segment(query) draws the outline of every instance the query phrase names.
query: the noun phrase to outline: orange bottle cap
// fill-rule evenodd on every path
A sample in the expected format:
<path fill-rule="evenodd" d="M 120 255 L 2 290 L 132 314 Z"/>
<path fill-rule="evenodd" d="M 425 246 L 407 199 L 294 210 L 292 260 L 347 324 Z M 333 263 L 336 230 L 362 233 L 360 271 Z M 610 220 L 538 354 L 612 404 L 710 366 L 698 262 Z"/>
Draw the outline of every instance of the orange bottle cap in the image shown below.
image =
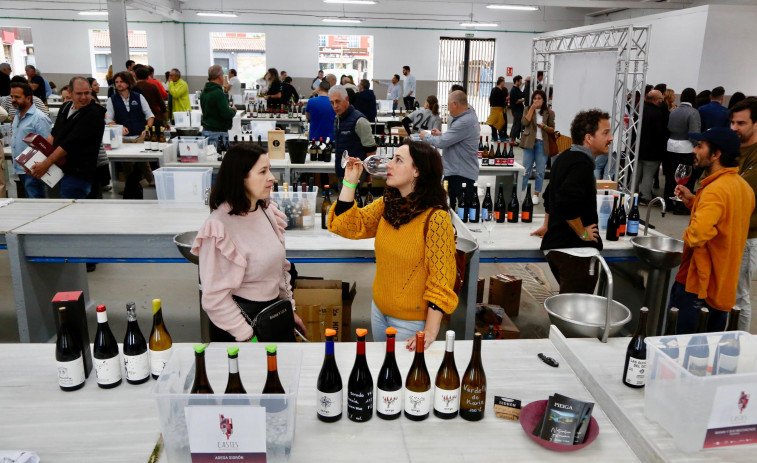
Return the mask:
<path fill-rule="evenodd" d="M 325 330 L 325 335 L 328 336 L 334 336 L 337 334 L 336 330 L 330 328 Z"/>
<path fill-rule="evenodd" d="M 363 328 L 359 328 L 355 330 L 358 337 L 362 337 L 367 335 L 368 331 L 368 330 Z"/>
<path fill-rule="evenodd" d="M 423 331 L 417 331 L 416 333 L 416 337 L 422 339 L 426 338 L 425 337 L 425 332 Z"/>
<path fill-rule="evenodd" d="M 397 331 L 395 328 L 391 327 L 390 327 L 385 330 L 385 334 L 390 335 L 396 335 Z"/>

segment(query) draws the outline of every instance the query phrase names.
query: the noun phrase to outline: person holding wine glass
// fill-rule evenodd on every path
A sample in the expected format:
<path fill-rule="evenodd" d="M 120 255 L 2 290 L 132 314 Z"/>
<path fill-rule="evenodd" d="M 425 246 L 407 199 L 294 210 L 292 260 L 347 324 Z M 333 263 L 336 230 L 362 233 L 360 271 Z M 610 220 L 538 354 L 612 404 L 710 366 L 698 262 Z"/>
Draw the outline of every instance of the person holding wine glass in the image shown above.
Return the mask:
<path fill-rule="evenodd" d="M 264 149 L 254 143 L 237 143 L 225 154 L 209 199 L 211 213 L 197 233 L 191 252 L 199 257 L 200 280 L 202 287 L 202 307 L 210 319 L 210 340 L 219 342 L 250 341 L 255 335 L 251 322 L 260 311 L 281 299 L 289 300 L 294 308 L 291 282 L 293 269 L 286 257 L 284 234 L 287 218 L 270 199 L 275 179 L 270 169 L 270 160 Z M 295 311 L 294 324 L 304 335 L 305 325 Z"/>
<path fill-rule="evenodd" d="M 356 185 L 363 170 L 363 163 L 358 158 L 351 158 L 347 164 L 342 189 L 337 202 L 329 211 L 328 226 L 330 231 L 349 239 L 375 238 L 376 274 L 373 285 L 372 324 L 373 341 L 385 341 L 385 329 L 391 326 L 397 329 L 397 338 L 406 340 L 408 349 L 414 351 L 416 331 L 424 331 L 426 348 L 436 339 L 443 315 L 451 313 L 457 308 L 458 298 L 453 290 L 456 271 L 454 230 L 448 210 L 445 193 L 440 181 L 442 174 L 441 156 L 436 149 L 422 142 L 408 142 L 397 149 L 393 158 L 387 165 L 387 187 L 382 196 L 364 208 L 358 208 L 354 202 Z"/>
<path fill-rule="evenodd" d="M 334 123 L 334 141 L 336 153 L 341 153 L 346 150 L 352 156 L 362 160 L 376 152 L 376 143 L 373 136 L 371 124 L 363 114 L 350 104 L 346 88 L 341 85 L 335 85 L 329 89 L 328 96 L 336 116 Z M 343 178 L 345 173 L 339 156 L 335 156 L 335 171 L 338 178 Z"/>
<path fill-rule="evenodd" d="M 525 170 L 524 178 L 529 179 L 535 164 L 535 182 L 532 200 L 534 204 L 538 204 L 542 189 L 549 149 L 549 139 L 546 133 L 554 133 L 555 119 L 555 114 L 547 105 L 546 93 L 542 90 L 534 90 L 532 97 L 531 104 L 525 112 L 521 120 L 523 127 L 520 146 L 523 150 L 523 163 Z M 526 189 L 527 182 L 523 182 L 522 190 Z"/>
<path fill-rule="evenodd" d="M 738 161 L 740 142 L 737 133 L 725 127 L 713 127 L 705 132 L 688 134 L 690 138 L 697 141 L 694 150 L 694 167 L 702 169 L 705 175 L 697 192 L 693 194 L 686 186 L 678 185 L 674 193 L 691 212 L 690 222 L 683 235 L 684 247 L 682 261 L 671 289 L 669 307 L 677 307 L 679 311 L 677 330 L 678 334 L 690 334 L 696 331 L 700 308 L 707 307 L 710 313 L 707 325 L 707 332 L 724 331 L 728 313 L 735 304 L 740 265 L 755 204 L 755 196 L 751 186 L 738 174 Z"/>

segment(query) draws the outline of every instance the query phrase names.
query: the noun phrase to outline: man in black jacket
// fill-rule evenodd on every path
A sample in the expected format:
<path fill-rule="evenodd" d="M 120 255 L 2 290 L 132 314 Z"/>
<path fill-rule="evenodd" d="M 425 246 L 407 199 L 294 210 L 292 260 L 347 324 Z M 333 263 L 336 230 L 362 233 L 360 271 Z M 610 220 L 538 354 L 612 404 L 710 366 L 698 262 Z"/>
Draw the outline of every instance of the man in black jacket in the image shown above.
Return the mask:
<path fill-rule="evenodd" d="M 589 277 L 590 260 L 602 250 L 602 241 L 599 234 L 596 195 L 596 181 L 594 175 L 595 157 L 607 153 L 613 140 L 608 114 L 597 109 L 577 113 L 571 125 L 571 136 L 574 142 L 570 149 L 558 155 L 552 165 L 550 183 L 544 194 L 545 218 L 544 225 L 532 234 L 543 238 L 541 249 L 545 254 L 551 270 L 560 285 L 560 293 L 592 293 L 597 280 L 598 272 Z"/>
<path fill-rule="evenodd" d="M 662 93 L 658 90 L 651 90 L 645 97 L 641 131 L 639 139 L 639 161 L 636 177 L 640 195 L 639 202 L 644 205 L 653 198 L 653 182 L 659 171 L 660 165 L 667 153 L 667 141 L 670 135 L 667 128 L 669 114 L 667 109 L 663 110 L 659 105 L 663 99 Z"/>
<path fill-rule="evenodd" d="M 85 77 L 77 76 L 72 78 L 69 86 L 72 90 L 73 101 L 63 105 L 51 133 L 46 139 L 55 147 L 53 153 L 43 162 L 34 164 L 31 170 L 32 175 L 40 179 L 54 163 L 64 159 L 62 167 L 64 175 L 59 184 L 61 197 L 67 199 L 85 199 L 89 193 L 96 174 L 97 159 L 105 126 L 105 108 L 94 102 L 92 98 L 90 85 Z"/>

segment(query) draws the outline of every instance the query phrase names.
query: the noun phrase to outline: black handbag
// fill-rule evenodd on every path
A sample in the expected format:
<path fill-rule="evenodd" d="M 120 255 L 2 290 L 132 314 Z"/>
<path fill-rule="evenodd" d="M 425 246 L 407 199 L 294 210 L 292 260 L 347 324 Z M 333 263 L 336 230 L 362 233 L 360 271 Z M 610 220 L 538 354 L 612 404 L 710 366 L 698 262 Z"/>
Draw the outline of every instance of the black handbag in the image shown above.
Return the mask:
<path fill-rule="evenodd" d="M 254 336 L 257 337 L 258 342 L 295 342 L 294 330 L 295 326 L 293 308 L 290 300 L 279 300 L 272 303 L 262 303 L 250 301 L 237 296 L 232 296 L 235 302 L 240 309 L 242 314 L 253 329 Z"/>

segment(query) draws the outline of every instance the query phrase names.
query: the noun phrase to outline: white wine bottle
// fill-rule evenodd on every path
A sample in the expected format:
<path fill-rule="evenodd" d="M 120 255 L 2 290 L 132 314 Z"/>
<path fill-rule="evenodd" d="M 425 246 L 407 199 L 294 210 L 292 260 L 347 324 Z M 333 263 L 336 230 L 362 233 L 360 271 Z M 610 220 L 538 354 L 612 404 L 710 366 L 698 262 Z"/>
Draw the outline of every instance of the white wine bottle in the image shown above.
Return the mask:
<path fill-rule="evenodd" d="M 170 358 L 172 351 L 172 339 L 168 331 L 165 326 L 162 315 L 162 306 L 160 298 L 152 300 L 153 312 L 153 324 L 150 336 L 149 343 L 150 371 L 154 379 L 158 379 L 166 364 Z"/>
<path fill-rule="evenodd" d="M 454 358 L 454 354 L 455 332 L 449 329 L 446 333 L 446 345 L 444 358 L 437 373 L 435 382 L 434 405 L 434 415 L 443 419 L 451 419 L 456 417 L 459 411 L 460 391 L 460 378 L 456 366 Z"/>
<path fill-rule="evenodd" d="M 432 399 L 431 383 L 429 374 L 426 366 L 424 352 L 425 333 L 419 330 L 416 334 L 416 345 L 415 356 L 410 370 L 407 376 L 405 384 L 405 406 L 404 413 L 407 418 L 416 421 L 421 421 L 428 418 Z"/>

